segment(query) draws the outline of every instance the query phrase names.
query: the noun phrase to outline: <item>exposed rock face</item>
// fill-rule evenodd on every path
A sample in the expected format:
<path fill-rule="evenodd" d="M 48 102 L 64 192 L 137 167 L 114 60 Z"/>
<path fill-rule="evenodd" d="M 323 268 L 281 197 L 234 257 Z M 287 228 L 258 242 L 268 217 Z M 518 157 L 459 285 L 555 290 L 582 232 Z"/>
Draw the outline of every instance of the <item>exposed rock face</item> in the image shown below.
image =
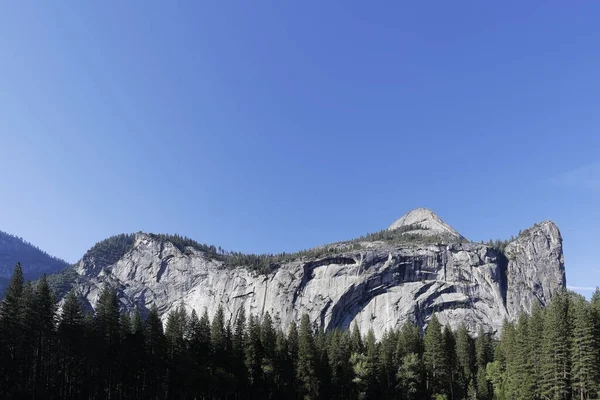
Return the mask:
<path fill-rule="evenodd" d="M 446 235 L 461 240 L 465 240 L 465 238 L 457 231 L 443 221 L 443 220 L 430 210 L 425 208 L 418 208 L 409 212 L 398 219 L 388 227 L 388 230 L 392 230 L 408 226 L 418 226 L 424 229 L 414 230 L 410 233 L 418 233 L 424 235 Z"/>
<path fill-rule="evenodd" d="M 136 304 L 146 311 L 155 303 L 164 319 L 169 311 L 183 303 L 190 312 L 193 308 L 200 315 L 206 308 L 212 317 L 221 304 L 228 319 L 234 321 L 242 307 L 249 313 L 261 315 L 268 311 L 276 323 L 286 329 L 293 320 L 298 321 L 303 313 L 308 313 L 315 325 L 329 329 L 337 327 L 346 328 L 356 322 L 363 332 L 372 327 L 378 337 L 387 329 L 397 328 L 410 319 L 424 326 L 435 311 L 441 322 L 455 328 L 463 321 L 473 333 L 480 325 L 498 332 L 504 318 L 514 319 L 521 310 L 529 311 L 535 300 L 544 305 L 558 289 L 566 285 L 560 232 L 552 222 L 545 222 L 523 233 L 506 247 L 508 258 L 486 245 L 467 243 L 443 244 L 395 244 L 383 242 L 361 243 L 360 249 L 317 258 L 300 258 L 283 264 L 273 272 L 263 275 L 240 268 L 230 269 L 204 252 L 188 247 L 183 252 L 171 243 L 146 234 L 136 234 L 132 248 L 113 265 L 97 268 L 93 259 L 86 259 L 77 265 L 77 288 L 90 305 L 94 305 L 105 282 L 117 288 L 123 307 L 132 309 Z"/>
<path fill-rule="evenodd" d="M 513 241 L 507 245 L 505 252 L 508 259 L 507 277 L 509 289 L 507 299 L 507 309 L 510 315 L 516 315 L 522 310 L 529 311 L 534 303 L 546 304 L 550 299 L 557 289 L 556 282 L 566 282 L 565 274 L 561 235 L 556 225 L 548 220 L 536 225 L 522 233 Z"/>
<path fill-rule="evenodd" d="M 35 280 L 40 278 L 44 273 L 49 274 L 56 272 L 68 267 L 70 265 L 62 260 L 51 256 L 20 238 L 1 231 L 0 232 L 0 298 L 4 296 L 4 292 L 14 271 L 17 262 L 21 262 L 25 279 L 28 280 Z"/>

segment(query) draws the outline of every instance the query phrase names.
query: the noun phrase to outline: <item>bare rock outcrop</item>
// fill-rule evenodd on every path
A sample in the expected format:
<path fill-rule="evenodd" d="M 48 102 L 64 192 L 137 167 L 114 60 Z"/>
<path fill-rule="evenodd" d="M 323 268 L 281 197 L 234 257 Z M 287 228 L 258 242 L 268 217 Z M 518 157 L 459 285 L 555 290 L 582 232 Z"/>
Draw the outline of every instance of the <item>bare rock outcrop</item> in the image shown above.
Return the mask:
<path fill-rule="evenodd" d="M 463 321 L 472 333 L 482 326 L 495 332 L 499 331 L 504 319 L 515 319 L 521 311 L 530 311 L 535 301 L 544 306 L 556 291 L 565 286 L 565 277 L 561 235 L 552 222 L 545 222 L 528 229 L 507 245 L 504 253 L 482 244 L 466 243 L 458 232 L 439 226 L 440 217 L 419 211 L 417 217 L 406 216 L 400 225 L 422 224 L 425 231 L 439 230 L 444 234 L 452 234 L 457 241 L 437 244 L 430 236 L 428 241 L 418 242 L 387 241 L 353 242 L 353 246 L 337 245 L 335 253 L 316 256 L 305 255 L 282 262 L 271 272 L 264 274 L 252 271 L 242 266 L 233 268 L 222 259 L 192 246 L 181 249 L 166 239 L 143 233 L 136 234 L 131 247 L 116 261 L 108 265 L 97 264 L 92 257 L 85 258 L 74 268 L 77 273 L 75 287 L 90 306 L 94 305 L 103 286 L 108 284 L 116 288 L 123 308 L 148 310 L 154 303 L 164 319 L 168 312 L 182 305 L 201 314 L 206 309 L 211 317 L 221 305 L 229 322 L 235 321 L 241 309 L 259 316 L 269 311 L 275 323 L 284 328 L 307 312 L 315 326 L 327 329 L 346 328 L 355 323 L 364 331 L 373 328 L 376 335 L 381 336 L 386 329 L 397 328 L 408 321 L 413 321 L 424 327 L 433 313 L 437 313 L 441 322 L 455 328 Z"/>

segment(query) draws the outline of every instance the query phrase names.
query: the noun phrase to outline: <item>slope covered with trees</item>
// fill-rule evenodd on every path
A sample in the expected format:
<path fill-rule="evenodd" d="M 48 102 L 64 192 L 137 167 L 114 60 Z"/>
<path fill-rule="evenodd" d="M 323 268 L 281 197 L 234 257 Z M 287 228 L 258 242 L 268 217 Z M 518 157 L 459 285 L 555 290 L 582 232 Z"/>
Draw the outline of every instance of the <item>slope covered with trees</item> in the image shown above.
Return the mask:
<path fill-rule="evenodd" d="M 20 261 L 24 264 L 24 274 L 27 279 L 31 280 L 38 279 L 44 273 L 50 274 L 67 268 L 69 265 L 66 261 L 50 255 L 22 238 L 0 231 L 0 298 L 2 297 L 10 279 L 12 272 L 16 263 Z"/>
<path fill-rule="evenodd" d="M 200 316 L 181 307 L 170 313 L 164 326 L 155 307 L 143 319 L 138 309 L 132 314 L 121 313 L 116 293 L 108 287 L 103 290 L 93 313 L 84 314 L 76 292 L 69 292 L 59 313 L 54 296 L 44 276 L 35 286 L 25 282 L 21 266 L 17 265 L 0 308 L 0 397 L 42 399 L 264 399 L 408 399 L 598 399 L 600 376 L 600 291 L 588 303 L 583 297 L 567 292 L 558 293 L 547 309 L 536 308 L 531 315 L 522 315 L 517 323 L 506 323 L 497 342 L 488 332 L 480 331 L 477 338 L 470 337 L 464 325 L 454 332 L 442 326 L 433 314 L 423 336 L 418 326 L 407 324 L 397 330 L 389 331 L 378 341 L 372 331 L 361 333 L 356 326 L 347 331 L 315 331 L 307 315 L 303 316 L 299 325 L 292 324 L 286 331 L 275 329 L 271 315 L 240 315 L 230 325 L 220 308 L 212 319 L 205 312 Z"/>

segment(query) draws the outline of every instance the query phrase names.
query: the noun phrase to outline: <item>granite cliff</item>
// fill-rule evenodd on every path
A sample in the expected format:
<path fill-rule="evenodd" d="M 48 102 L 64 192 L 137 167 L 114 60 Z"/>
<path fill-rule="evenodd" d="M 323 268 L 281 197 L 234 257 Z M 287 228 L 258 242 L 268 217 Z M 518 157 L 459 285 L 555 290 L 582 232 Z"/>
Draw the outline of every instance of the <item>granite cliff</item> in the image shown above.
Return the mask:
<path fill-rule="evenodd" d="M 501 249 L 468 241 L 428 209 L 416 209 L 400 218 L 386 230 L 351 241 L 335 243 L 305 252 L 272 259 L 267 270 L 260 273 L 243 265 L 232 265 L 228 255 L 215 252 L 213 247 L 189 245 L 185 242 L 170 240 L 168 236 L 139 233 L 122 237 L 120 248 L 107 257 L 98 251 L 86 254 L 78 264 L 66 272 L 70 286 L 74 286 L 89 307 L 93 307 L 103 286 L 107 284 L 116 288 L 123 308 L 132 309 L 136 306 L 146 311 L 155 303 L 162 316 L 181 305 L 200 314 L 207 309 L 211 317 L 221 304 L 228 320 L 234 321 L 243 307 L 247 313 L 261 315 L 268 311 L 276 323 L 284 328 L 307 312 L 315 325 L 327 329 L 348 327 L 355 323 L 364 331 L 372 327 L 377 336 L 410 320 L 424 326 L 435 311 L 441 322 L 454 328 L 463 321 L 473 333 L 481 326 L 497 332 L 505 318 L 514 319 L 521 311 L 529 311 L 535 302 L 544 306 L 556 291 L 566 285 L 561 234 L 554 223 L 546 221 L 529 228 Z"/>

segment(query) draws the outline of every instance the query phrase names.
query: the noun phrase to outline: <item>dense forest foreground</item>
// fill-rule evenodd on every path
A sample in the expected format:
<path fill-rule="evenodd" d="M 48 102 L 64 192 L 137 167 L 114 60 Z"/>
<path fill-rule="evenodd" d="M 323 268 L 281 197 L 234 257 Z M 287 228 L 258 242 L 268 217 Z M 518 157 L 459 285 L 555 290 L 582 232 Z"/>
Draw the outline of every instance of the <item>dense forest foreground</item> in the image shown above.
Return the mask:
<path fill-rule="evenodd" d="M 351 331 L 316 332 L 305 314 L 298 327 L 293 323 L 286 332 L 275 329 L 271 316 L 240 315 L 232 326 L 226 323 L 221 309 L 210 319 L 205 311 L 200 317 L 194 312 L 188 314 L 183 307 L 169 314 L 164 328 L 155 307 L 144 319 L 138 309 L 131 315 L 120 313 L 116 293 L 107 287 L 101 294 L 94 313 L 85 313 L 75 292 L 70 292 L 60 310 L 44 276 L 36 285 L 24 282 L 21 266 L 17 265 L 0 309 L 0 399 L 399 399 L 597 399 L 600 386 L 600 291 L 596 291 L 590 303 L 581 296 L 565 291 L 558 293 L 547 308 L 535 307 L 531 315 L 522 314 L 517 323 L 505 323 L 498 341 L 490 333 L 480 330 L 476 338 L 470 337 L 464 325 L 454 332 L 442 326 L 433 314 L 424 335 L 416 325 L 407 324 L 398 330 L 388 332 L 378 341 L 371 330 L 363 335 L 355 326 Z"/>

